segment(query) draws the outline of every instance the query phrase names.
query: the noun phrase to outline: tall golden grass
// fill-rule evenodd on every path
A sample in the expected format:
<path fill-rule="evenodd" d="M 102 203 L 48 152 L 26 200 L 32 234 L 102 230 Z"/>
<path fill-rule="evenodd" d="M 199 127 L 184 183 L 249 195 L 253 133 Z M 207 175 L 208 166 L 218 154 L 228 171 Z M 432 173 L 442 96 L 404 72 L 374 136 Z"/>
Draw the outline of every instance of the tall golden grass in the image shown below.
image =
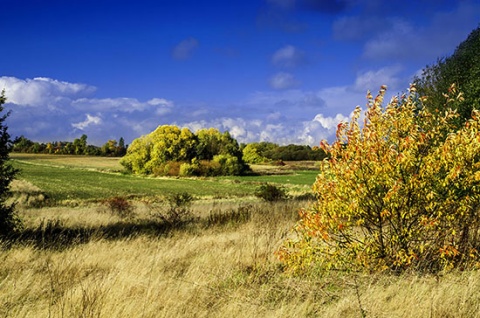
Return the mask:
<path fill-rule="evenodd" d="M 282 317 L 408 317 L 480 317 L 480 272 L 455 272 L 442 275 L 421 277 L 410 274 L 400 276 L 378 275 L 373 276 L 351 273 L 331 273 L 318 277 L 289 277 L 284 274 L 273 253 L 288 233 L 296 219 L 296 211 L 304 202 L 286 202 L 271 204 L 251 203 L 243 207 L 249 211 L 249 218 L 230 222 L 207 223 L 209 214 L 238 209 L 238 204 L 205 202 L 194 205 L 195 221 L 183 227 L 166 231 L 138 233 L 112 238 L 94 235 L 84 242 L 43 248 L 24 242 L 0 250 L 0 317 Z M 57 208 L 27 209 L 20 211 L 27 229 L 39 228 L 41 222 L 60 220 L 63 227 L 101 228 L 118 225 L 125 221 L 107 212 L 103 206 L 91 205 L 74 208 Z M 134 222 L 141 223 L 152 217 L 145 205 L 138 202 Z"/>

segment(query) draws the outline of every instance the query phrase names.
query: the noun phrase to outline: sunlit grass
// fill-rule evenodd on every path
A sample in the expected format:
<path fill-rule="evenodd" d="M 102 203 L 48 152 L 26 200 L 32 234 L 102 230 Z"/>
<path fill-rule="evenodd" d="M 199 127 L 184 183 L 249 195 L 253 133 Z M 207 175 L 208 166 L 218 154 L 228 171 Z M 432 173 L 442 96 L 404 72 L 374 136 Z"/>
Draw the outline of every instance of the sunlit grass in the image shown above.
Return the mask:
<path fill-rule="evenodd" d="M 61 164 L 15 161 L 22 170 L 21 178 L 32 182 L 19 182 L 14 185 L 15 194 L 35 197 L 47 193 L 58 200 L 72 198 L 84 203 L 74 207 L 54 206 L 39 208 L 17 207 L 24 225 L 23 234 L 11 245 L 0 246 L 0 317 L 278 317 L 475 317 L 480 317 L 480 271 L 442 273 L 435 276 L 420 276 L 409 274 L 394 276 L 385 274 L 369 275 L 357 273 L 331 272 L 317 276 L 292 277 L 285 274 L 274 252 L 291 232 L 298 217 L 297 211 L 310 203 L 294 200 L 263 204 L 249 195 L 260 182 L 291 182 L 293 174 L 250 177 L 235 179 L 155 179 L 100 172 L 92 162 L 74 167 Z M 150 196 L 185 191 L 203 198 L 193 202 L 190 219 L 176 227 L 166 227 L 156 215 L 162 205 L 152 205 Z M 114 214 L 100 198 L 124 195 L 134 207 L 133 213 L 127 218 Z M 296 171 L 297 176 L 311 177 L 310 172 Z"/>
<path fill-rule="evenodd" d="M 362 311 L 369 317 L 477 317 L 480 310 L 480 272 L 451 273 L 438 276 L 419 276 L 407 274 L 402 276 L 350 274 L 334 272 L 316 277 L 290 277 L 284 274 L 273 252 L 288 233 L 296 218 L 294 211 L 303 204 L 279 203 L 274 205 L 262 204 L 252 207 L 250 219 L 237 224 L 205 226 L 201 221 L 168 233 L 127 235 L 114 239 L 95 236 L 84 243 L 77 243 L 61 248 L 39 248 L 29 244 L 18 244 L 0 251 L 0 316 L 9 317 L 361 317 Z M 105 227 L 123 224 L 116 216 L 105 214 L 100 205 L 77 208 L 51 208 L 23 210 L 22 215 L 27 221 L 27 228 L 36 228 L 42 219 L 63 219 L 65 228 L 98 226 Z M 212 204 L 196 207 L 196 215 L 202 219 L 216 206 Z M 140 210 L 136 220 L 149 217 L 148 211 Z"/>

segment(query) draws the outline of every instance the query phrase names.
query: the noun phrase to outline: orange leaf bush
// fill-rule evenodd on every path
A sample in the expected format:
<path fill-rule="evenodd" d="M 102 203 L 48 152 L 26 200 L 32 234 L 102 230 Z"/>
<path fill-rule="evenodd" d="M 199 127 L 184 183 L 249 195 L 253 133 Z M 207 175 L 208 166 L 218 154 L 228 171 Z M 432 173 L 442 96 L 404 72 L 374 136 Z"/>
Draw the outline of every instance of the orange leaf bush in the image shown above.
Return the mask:
<path fill-rule="evenodd" d="M 296 225 L 290 238 L 285 241 L 276 253 L 289 272 L 302 273 L 314 270 L 354 270 L 381 271 L 385 270 L 402 271 L 412 268 L 419 271 L 434 272 L 456 267 L 469 268 L 479 266 L 480 224 L 480 112 L 474 111 L 470 120 L 460 129 L 455 128 L 456 113 L 448 107 L 462 99 L 462 95 L 452 86 L 446 98 L 445 113 L 431 112 L 421 107 L 424 97 L 419 97 L 414 86 L 410 87 L 408 94 L 400 98 L 395 97 L 384 108 L 383 103 L 386 87 L 382 87 L 376 99 L 368 92 L 363 124 L 360 123 L 361 107 L 356 108 L 349 123 L 338 124 L 336 139 L 332 144 L 322 141 L 321 146 L 330 156 L 323 161 L 313 189 L 318 199 L 313 206 L 300 211 L 300 219 Z"/>

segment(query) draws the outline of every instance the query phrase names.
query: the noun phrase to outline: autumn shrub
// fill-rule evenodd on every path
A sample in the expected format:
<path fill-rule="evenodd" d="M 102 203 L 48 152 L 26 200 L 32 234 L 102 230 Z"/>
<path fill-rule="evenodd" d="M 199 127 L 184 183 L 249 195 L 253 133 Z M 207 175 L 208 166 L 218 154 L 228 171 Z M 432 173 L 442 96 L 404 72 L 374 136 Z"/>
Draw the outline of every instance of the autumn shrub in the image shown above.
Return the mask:
<path fill-rule="evenodd" d="M 314 187 L 317 199 L 314 205 L 300 210 L 300 218 L 290 238 L 286 240 L 277 252 L 288 271 L 300 273 L 317 270 L 334 270 L 401 271 L 409 269 L 420 271 L 435 272 L 456 267 L 462 269 L 479 267 L 480 223 L 480 112 L 474 111 L 471 118 L 459 130 L 455 124 L 457 114 L 448 107 L 463 99 L 453 85 L 446 97 L 445 112 L 431 112 L 421 107 L 423 97 L 419 97 L 413 85 L 407 95 L 400 98 L 394 97 L 385 108 L 383 102 L 386 87 L 383 86 L 375 100 L 369 93 L 363 124 L 360 123 L 361 108 L 356 108 L 349 123 L 338 124 L 336 139 L 332 144 L 320 143 L 330 158 L 322 162 Z"/>
<path fill-rule="evenodd" d="M 153 168 L 152 169 L 152 173 L 156 176 L 179 176 L 180 174 L 181 167 L 183 163 L 184 162 L 171 161 L 169 161 L 158 165 Z"/>
<path fill-rule="evenodd" d="M 111 197 L 113 198 L 105 199 L 104 203 L 112 214 L 124 218 L 132 217 L 134 213 L 134 207 L 131 202 L 130 202 L 126 199 L 122 197 Z"/>

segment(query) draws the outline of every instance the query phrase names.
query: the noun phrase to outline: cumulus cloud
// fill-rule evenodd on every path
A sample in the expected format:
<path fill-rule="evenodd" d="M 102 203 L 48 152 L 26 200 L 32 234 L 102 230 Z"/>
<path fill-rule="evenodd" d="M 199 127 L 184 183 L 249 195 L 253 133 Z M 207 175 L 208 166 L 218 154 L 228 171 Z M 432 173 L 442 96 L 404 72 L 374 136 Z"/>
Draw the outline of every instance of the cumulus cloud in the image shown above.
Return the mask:
<path fill-rule="evenodd" d="M 195 131 L 201 128 L 215 127 L 222 131 L 229 131 L 239 142 L 270 141 L 282 144 L 302 144 L 317 145 L 323 139 L 332 139 L 335 134 L 336 125 L 341 121 L 345 121 L 356 106 L 364 101 L 367 88 L 374 90 L 383 84 L 398 86 L 400 67 L 393 66 L 363 71 L 349 85 L 323 88 L 318 90 L 286 89 L 252 93 L 244 99 L 228 105 L 201 103 L 194 105 L 157 97 L 142 101 L 135 98 L 104 98 L 84 97 L 91 93 L 91 86 L 57 81 L 50 79 L 38 81 L 52 84 L 40 94 L 31 94 L 37 97 L 26 100 L 11 98 L 6 106 L 13 111 L 8 119 L 11 136 L 23 135 L 36 141 L 72 140 L 79 137 L 79 132 L 87 134 L 89 143 L 101 145 L 109 139 L 124 137 L 127 143 L 154 130 L 158 125 L 171 124 L 189 128 Z M 11 85 L 6 87 L 8 96 L 20 93 Z M 11 78 L 8 83 L 26 83 L 29 81 Z M 42 106 L 45 101 L 51 104 L 51 108 Z M 58 85 L 63 86 L 70 89 L 58 89 Z"/>
<path fill-rule="evenodd" d="M 33 107 L 42 106 L 52 107 L 56 104 L 64 103 L 83 96 L 91 95 L 96 89 L 95 87 L 84 84 L 64 82 L 48 78 L 40 77 L 23 80 L 13 77 L 8 77 L 4 76 L 0 78 L 0 89 L 5 89 L 7 98 L 9 103 L 13 103 L 18 105 L 33 106 Z"/>
<path fill-rule="evenodd" d="M 284 72 L 280 72 L 271 77 L 269 82 L 271 87 L 275 89 L 282 90 L 292 88 L 298 86 L 300 83 L 292 74 Z"/>
<path fill-rule="evenodd" d="M 387 85 L 394 89 L 403 89 L 399 86 L 403 81 L 399 78 L 399 74 L 402 70 L 402 66 L 398 65 L 381 68 L 377 70 L 369 70 L 358 74 L 353 86 L 354 90 L 360 92 L 365 92 L 369 90 L 373 91 L 379 89 L 383 85 Z"/>
<path fill-rule="evenodd" d="M 89 114 L 86 114 L 86 120 L 82 122 L 76 123 L 72 123 L 71 126 L 80 130 L 84 130 L 86 128 L 91 125 L 98 125 L 102 124 L 102 121 L 100 117 L 98 116 L 93 116 Z"/>
<path fill-rule="evenodd" d="M 7 100 L 6 107 L 13 112 L 9 118 L 9 129 L 12 136 L 24 135 L 33 140 L 42 142 L 78 138 L 78 129 L 87 134 L 91 143 L 103 144 L 107 139 L 117 139 L 121 136 L 129 140 L 138 137 L 139 133 L 145 134 L 156 127 L 159 123 L 171 121 L 171 118 L 167 118 L 172 112 L 175 106 L 173 101 L 163 98 L 153 98 L 144 102 L 134 98 L 106 98 L 100 99 L 90 97 L 95 90 L 93 86 L 84 84 L 64 82 L 48 78 L 37 78 L 24 80 L 12 77 L 0 77 L 0 89 L 5 89 Z"/>
<path fill-rule="evenodd" d="M 193 54 L 193 53 L 199 45 L 199 44 L 198 40 L 192 37 L 191 37 L 182 41 L 175 46 L 172 51 L 172 57 L 177 60 L 182 60 L 189 59 Z"/>
<path fill-rule="evenodd" d="M 304 53 L 298 49 L 291 45 L 288 45 L 276 51 L 273 55 L 271 60 L 274 65 L 280 67 L 295 67 L 303 63 L 304 63 Z"/>

